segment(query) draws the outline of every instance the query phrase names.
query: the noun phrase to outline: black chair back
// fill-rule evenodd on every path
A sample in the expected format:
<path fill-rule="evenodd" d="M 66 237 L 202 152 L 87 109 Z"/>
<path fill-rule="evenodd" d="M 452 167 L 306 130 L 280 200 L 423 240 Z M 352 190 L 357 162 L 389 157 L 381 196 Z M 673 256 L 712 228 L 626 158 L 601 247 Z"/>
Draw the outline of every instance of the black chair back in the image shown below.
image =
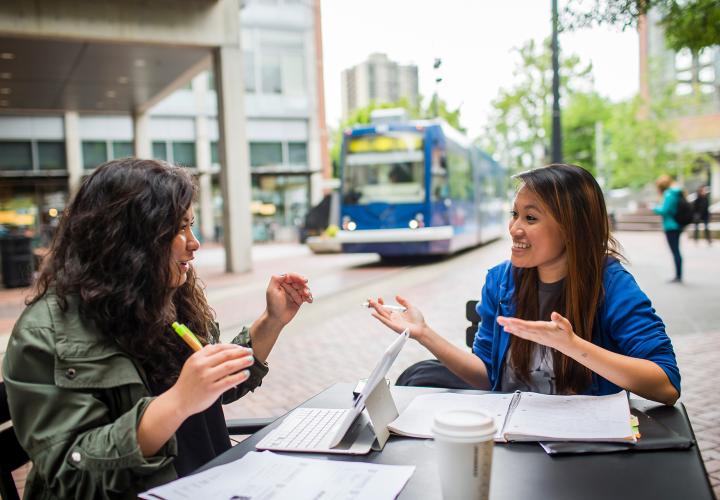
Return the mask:
<path fill-rule="evenodd" d="M 476 307 L 479 301 L 477 300 L 470 300 L 466 302 L 466 318 L 471 324 L 466 330 L 466 345 L 471 348 L 472 348 L 479 323 L 481 322 L 481 318 L 476 311 Z"/>
<path fill-rule="evenodd" d="M 0 450 L 3 450 L 0 454 L 0 498 L 10 500 L 19 500 L 19 496 L 12 476 L 12 472 L 24 465 L 29 461 L 29 457 L 20 445 L 15 434 L 13 427 L 4 425 L 11 421 L 4 383 L 0 382 L 0 430 Z"/>

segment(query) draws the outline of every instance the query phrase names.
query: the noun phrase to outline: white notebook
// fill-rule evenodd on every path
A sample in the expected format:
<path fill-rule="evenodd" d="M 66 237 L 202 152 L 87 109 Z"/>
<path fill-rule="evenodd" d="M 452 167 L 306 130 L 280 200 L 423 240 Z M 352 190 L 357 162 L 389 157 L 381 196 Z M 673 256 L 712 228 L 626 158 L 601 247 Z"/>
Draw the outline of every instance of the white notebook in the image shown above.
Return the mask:
<path fill-rule="evenodd" d="M 631 413 L 626 391 L 606 396 L 571 396 L 549 395 L 520 391 L 510 394 L 498 394 L 492 393 L 477 395 L 454 393 L 436 393 L 417 396 L 388 427 L 394 433 L 411 437 L 432 438 L 431 428 L 435 412 L 450 409 L 478 409 L 486 412 L 494 418 L 497 431 L 494 440 L 498 442 L 519 441 L 582 441 L 637 442 L 630 421 Z"/>

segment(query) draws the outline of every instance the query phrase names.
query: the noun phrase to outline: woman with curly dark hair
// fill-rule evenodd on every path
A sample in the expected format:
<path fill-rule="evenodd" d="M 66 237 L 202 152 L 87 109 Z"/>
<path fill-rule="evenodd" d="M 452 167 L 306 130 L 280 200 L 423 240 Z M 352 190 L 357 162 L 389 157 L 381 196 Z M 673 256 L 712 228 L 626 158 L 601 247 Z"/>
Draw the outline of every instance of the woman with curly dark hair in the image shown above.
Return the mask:
<path fill-rule="evenodd" d="M 45 259 L 28 305 L 13 330 L 2 368 L 15 431 L 34 464 L 24 490 L 30 498 L 135 498 L 137 493 L 187 474 L 230 447 L 221 405 L 235 400 L 259 386 L 268 369 L 265 361 L 282 328 L 294 317 L 303 302 L 313 301 L 305 279 L 295 274 L 272 277 L 266 293 L 267 307 L 264 313 L 229 344 L 219 344 L 219 330 L 191 263 L 199 244 L 191 229 L 194 220 L 192 204 L 196 189 L 186 170 L 160 161 L 128 158 L 104 163 L 87 178 L 64 215 L 49 254 Z M 170 327 L 176 320 L 193 331 L 204 347 L 193 352 Z"/>

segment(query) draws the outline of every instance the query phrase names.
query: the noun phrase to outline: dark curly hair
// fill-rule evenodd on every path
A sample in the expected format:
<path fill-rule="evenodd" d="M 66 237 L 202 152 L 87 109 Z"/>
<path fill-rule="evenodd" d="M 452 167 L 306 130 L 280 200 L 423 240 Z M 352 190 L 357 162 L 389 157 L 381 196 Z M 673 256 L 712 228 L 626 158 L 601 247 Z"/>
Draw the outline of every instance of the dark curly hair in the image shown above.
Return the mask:
<path fill-rule="evenodd" d="M 173 383 L 189 353 L 187 346 L 178 339 L 168 325 L 174 321 L 184 322 L 205 342 L 209 342 L 214 315 L 205 298 L 202 285 L 191 266 L 186 283 L 174 290 L 171 286 L 171 244 L 196 193 L 196 188 L 189 173 L 184 169 L 162 161 L 126 158 L 103 163 L 86 179 L 62 217 L 55 238 L 39 272 L 33 295 L 28 298 L 27 304 L 35 303 L 48 293 L 56 294 L 62 310 L 67 311 L 69 295 L 79 296 L 81 317 L 94 323 L 100 332 L 115 340 L 129 355 L 140 363 L 151 380 L 163 384 Z"/>

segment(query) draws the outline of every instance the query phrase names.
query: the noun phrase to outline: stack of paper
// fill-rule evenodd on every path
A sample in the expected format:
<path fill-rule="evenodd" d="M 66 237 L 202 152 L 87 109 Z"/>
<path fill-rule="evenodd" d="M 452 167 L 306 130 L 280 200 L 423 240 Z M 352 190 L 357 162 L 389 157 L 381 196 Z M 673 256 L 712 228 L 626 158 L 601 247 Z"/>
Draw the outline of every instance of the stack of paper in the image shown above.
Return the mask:
<path fill-rule="evenodd" d="M 139 497 L 148 500 L 180 500 L 204 498 L 229 499 L 313 500 L 321 498 L 325 500 L 392 500 L 398 495 L 414 471 L 415 466 L 401 466 L 325 460 L 284 456 L 266 452 L 248 452 L 242 459 L 183 478 L 145 492 Z"/>

